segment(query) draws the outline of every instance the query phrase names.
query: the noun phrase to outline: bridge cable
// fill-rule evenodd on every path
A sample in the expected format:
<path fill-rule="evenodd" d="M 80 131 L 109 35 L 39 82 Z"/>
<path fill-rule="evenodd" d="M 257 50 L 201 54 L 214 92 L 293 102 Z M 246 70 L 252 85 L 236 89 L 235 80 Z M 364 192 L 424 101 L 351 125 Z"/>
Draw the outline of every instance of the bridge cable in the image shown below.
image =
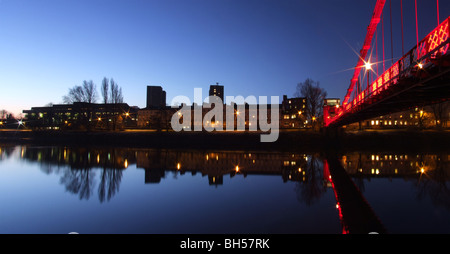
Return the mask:
<path fill-rule="evenodd" d="M 419 41 L 418 26 L 418 22 L 417 7 L 417 0 L 415 0 L 415 10 L 416 26 L 416 39 L 417 43 L 416 47 L 417 51 L 417 59 L 419 59 Z"/>
<path fill-rule="evenodd" d="M 439 0 L 437 0 L 437 17 L 438 27 L 440 23 L 439 12 Z"/>
<path fill-rule="evenodd" d="M 379 60 L 378 55 L 378 27 L 377 27 L 375 35 L 375 43 L 376 57 L 375 62 L 376 60 L 376 73 L 378 79 L 379 73 L 379 68 L 378 63 L 379 65 L 378 60 Z"/>
<path fill-rule="evenodd" d="M 384 32 L 384 14 L 381 15 L 382 25 L 382 46 L 383 62 L 383 73 L 384 73 L 386 69 L 385 68 L 385 53 Z"/>
<path fill-rule="evenodd" d="M 392 15 L 392 0 L 390 0 L 390 24 L 391 40 L 391 59 L 392 65 L 394 64 L 394 60 L 393 43 L 393 32 Z"/>
<path fill-rule="evenodd" d="M 406 55 L 404 53 L 404 31 L 403 10 L 403 0 L 400 1 L 401 9 L 401 25 L 402 41 L 402 56 Z"/>

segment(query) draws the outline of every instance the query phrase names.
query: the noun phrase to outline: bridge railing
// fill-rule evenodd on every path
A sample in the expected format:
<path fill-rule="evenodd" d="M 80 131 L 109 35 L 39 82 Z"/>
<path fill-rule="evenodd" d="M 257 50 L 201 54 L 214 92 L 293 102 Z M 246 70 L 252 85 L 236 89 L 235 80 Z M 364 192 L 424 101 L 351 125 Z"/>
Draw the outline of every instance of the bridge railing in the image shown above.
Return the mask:
<path fill-rule="evenodd" d="M 359 110 L 364 105 L 370 104 L 381 98 L 382 93 L 392 86 L 398 84 L 399 79 L 415 76 L 418 71 L 426 68 L 433 63 L 434 60 L 438 59 L 444 55 L 450 54 L 450 16 L 445 20 L 405 55 L 382 74 L 364 90 L 359 93 L 351 102 L 336 109 L 336 113 L 335 117 L 329 119 L 325 119 L 325 125 L 327 126 L 341 117 L 345 114 L 353 113 Z"/>

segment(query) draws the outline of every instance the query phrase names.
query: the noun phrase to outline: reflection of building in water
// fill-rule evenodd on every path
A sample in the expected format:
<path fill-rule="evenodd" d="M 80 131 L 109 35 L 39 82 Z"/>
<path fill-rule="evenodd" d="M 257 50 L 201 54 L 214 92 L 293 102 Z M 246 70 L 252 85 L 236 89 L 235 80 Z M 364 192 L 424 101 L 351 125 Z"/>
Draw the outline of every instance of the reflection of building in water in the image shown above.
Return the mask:
<path fill-rule="evenodd" d="M 44 170 L 52 170 L 52 166 L 68 166 L 73 170 L 83 170 L 97 168 L 123 170 L 136 163 L 138 168 L 145 168 L 145 183 L 159 183 L 165 176 L 167 170 L 181 174 L 189 172 L 193 175 L 199 173 L 203 176 L 208 176 L 210 185 L 218 185 L 223 184 L 223 175 L 229 175 L 233 178 L 236 174 L 249 175 L 281 175 L 284 182 L 289 181 L 305 181 L 307 154 L 288 153 L 250 152 L 220 151 L 208 152 L 192 150 L 188 151 L 159 149 L 108 148 L 54 147 L 32 147 L 22 146 L 16 148 L 20 158 L 40 163 L 46 166 Z M 4 147 L 0 151 L 0 155 L 9 150 Z"/>
<path fill-rule="evenodd" d="M 165 175 L 165 171 L 173 171 L 182 174 L 189 172 L 193 174 L 200 173 L 204 176 L 208 176 L 209 182 L 211 185 L 223 184 L 223 175 L 229 175 L 232 177 L 237 174 L 242 174 L 246 176 L 250 174 L 261 175 L 281 175 L 285 182 L 289 180 L 296 181 L 300 181 L 304 179 L 304 169 L 306 162 L 306 155 L 302 154 L 282 153 L 227 152 L 211 152 L 160 150 L 138 150 L 136 154 L 137 158 L 137 168 L 145 168 L 145 183 L 159 183 Z"/>
<path fill-rule="evenodd" d="M 383 177 L 416 178 L 428 171 L 436 169 L 438 161 L 440 163 L 440 167 L 445 170 L 450 170 L 450 155 L 413 154 L 399 154 L 377 153 L 369 154 L 351 153 L 342 157 L 343 166 L 350 175 L 359 175 L 373 177 Z M 450 180 L 450 174 L 448 179 L 445 180 Z"/>
<path fill-rule="evenodd" d="M 39 162 L 45 164 L 58 166 L 65 165 L 69 165 L 73 169 L 107 168 L 108 169 L 126 169 L 131 164 L 135 164 L 135 158 L 134 153 L 131 149 L 107 148 L 85 148 L 77 147 L 73 148 L 65 147 L 28 147 L 22 146 L 20 149 L 20 157 L 27 160 Z"/>

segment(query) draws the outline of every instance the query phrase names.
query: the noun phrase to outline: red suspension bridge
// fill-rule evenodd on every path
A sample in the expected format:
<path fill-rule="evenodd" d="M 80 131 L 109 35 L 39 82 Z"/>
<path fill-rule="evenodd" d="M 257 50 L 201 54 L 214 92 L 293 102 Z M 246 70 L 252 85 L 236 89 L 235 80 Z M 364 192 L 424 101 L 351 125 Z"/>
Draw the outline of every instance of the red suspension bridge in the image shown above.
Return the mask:
<path fill-rule="evenodd" d="M 417 0 L 415 1 L 416 33 L 416 46 L 409 51 L 378 76 L 378 61 L 372 63 L 371 45 L 378 26 L 382 18 L 386 0 L 377 0 L 374 12 L 369 25 L 363 47 L 360 52 L 358 61 L 351 82 L 344 99 L 342 105 L 330 106 L 324 105 L 324 126 L 329 127 L 337 127 L 365 120 L 379 116 L 406 110 L 419 106 L 423 106 L 450 100 L 450 43 L 450 16 L 441 22 L 439 18 L 439 0 L 436 1 L 438 26 L 420 41 L 418 33 L 417 6 Z M 402 45 L 403 43 L 403 1 L 401 1 L 402 9 Z M 369 73 L 374 73 L 376 77 L 370 82 Z M 383 38 L 383 67 L 385 66 L 384 51 L 384 35 Z M 367 79 L 367 84 L 362 83 L 363 78 Z M 391 27 L 392 25 L 392 6 L 391 8 Z M 376 63 L 376 74 L 373 67 Z M 392 26 L 391 28 L 391 43 L 392 41 Z M 378 44 L 376 50 L 378 51 Z"/>

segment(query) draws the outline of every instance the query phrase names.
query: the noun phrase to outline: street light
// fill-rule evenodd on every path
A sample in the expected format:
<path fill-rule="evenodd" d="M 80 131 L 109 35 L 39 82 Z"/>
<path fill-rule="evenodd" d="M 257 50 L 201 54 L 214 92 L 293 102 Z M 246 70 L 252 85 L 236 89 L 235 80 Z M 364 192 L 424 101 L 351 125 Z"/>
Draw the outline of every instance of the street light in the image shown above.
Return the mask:
<path fill-rule="evenodd" d="M 370 70 L 373 68 L 371 66 L 373 65 L 369 62 L 366 62 L 365 65 L 366 70 Z"/>

